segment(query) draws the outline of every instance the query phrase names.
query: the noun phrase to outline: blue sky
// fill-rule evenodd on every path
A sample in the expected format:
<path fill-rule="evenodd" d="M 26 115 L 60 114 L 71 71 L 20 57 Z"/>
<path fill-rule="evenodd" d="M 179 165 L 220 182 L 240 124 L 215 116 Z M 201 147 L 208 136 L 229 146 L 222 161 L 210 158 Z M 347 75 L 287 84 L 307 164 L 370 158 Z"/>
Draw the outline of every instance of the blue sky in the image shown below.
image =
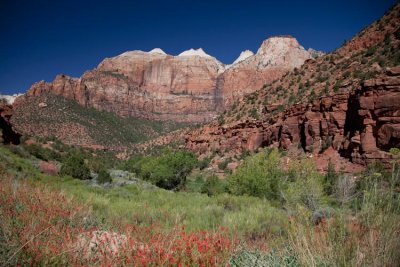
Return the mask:
<path fill-rule="evenodd" d="M 220 1 L 216 0 L 190 1 L 124 1 L 120 0 L 106 1 L 69 0 L 65 1 L 44 1 L 0 0 L 0 93 L 7 94 L 26 91 L 32 83 L 41 80 L 52 81 L 56 74 L 62 73 L 76 77 L 81 76 L 84 71 L 96 67 L 101 60 L 129 50 L 150 50 L 155 47 L 159 47 L 169 54 L 175 55 L 190 48 L 202 48 L 209 54 L 226 63 L 230 63 L 245 49 L 256 51 L 264 39 L 276 34 L 291 34 L 306 48 L 311 47 L 320 50 L 331 51 L 365 27 L 383 15 L 396 1 L 392 0 L 280 1 Z"/>

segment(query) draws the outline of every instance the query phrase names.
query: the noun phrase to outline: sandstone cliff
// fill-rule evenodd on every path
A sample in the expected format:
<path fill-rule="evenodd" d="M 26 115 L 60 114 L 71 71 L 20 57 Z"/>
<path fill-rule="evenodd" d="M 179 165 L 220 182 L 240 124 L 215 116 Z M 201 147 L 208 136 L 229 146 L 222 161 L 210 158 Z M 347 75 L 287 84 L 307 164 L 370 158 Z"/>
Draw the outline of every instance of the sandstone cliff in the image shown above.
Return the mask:
<path fill-rule="evenodd" d="M 131 116 L 150 119 L 195 122 L 209 121 L 216 117 L 217 113 L 227 108 L 237 99 L 260 88 L 265 83 L 279 77 L 286 72 L 301 65 L 315 54 L 307 51 L 292 37 L 281 36 L 267 39 L 254 56 L 247 53 L 246 58 L 233 64 L 226 71 L 226 66 L 213 57 L 206 54 L 202 49 L 186 51 L 177 56 L 166 55 L 161 49 L 154 49 L 150 52 L 136 51 L 127 52 L 115 57 L 105 59 L 93 70 L 85 72 L 80 78 L 74 78 L 64 75 L 58 75 L 53 82 L 49 83 L 42 81 L 35 84 L 27 91 L 27 96 L 37 96 L 47 92 L 75 100 L 82 105 L 116 113 L 121 116 Z"/>
<path fill-rule="evenodd" d="M 261 88 L 265 84 L 279 78 L 288 71 L 296 67 L 300 67 L 307 59 L 311 59 L 314 54 L 307 51 L 298 43 L 296 39 L 290 36 L 276 36 L 265 40 L 255 55 L 250 56 L 245 59 L 233 65 L 223 73 L 219 79 L 223 81 L 222 89 L 222 93 L 224 101 L 224 106 L 230 107 L 234 101 Z"/>
<path fill-rule="evenodd" d="M 375 160 L 380 160 L 389 165 L 391 157 L 387 150 L 393 147 L 400 147 L 400 67 L 389 69 L 386 74 L 376 78 L 365 81 L 360 89 L 353 92 L 338 93 L 316 99 L 312 103 L 295 105 L 288 109 L 266 120 L 249 120 L 221 125 L 215 125 L 199 129 L 190 133 L 186 137 L 186 147 L 196 152 L 203 153 L 214 151 L 230 151 L 234 154 L 238 154 L 245 150 L 253 151 L 261 147 L 272 146 L 287 149 L 292 145 L 301 146 L 305 151 L 317 155 L 332 147 L 342 155 L 355 163 L 368 164 Z"/>

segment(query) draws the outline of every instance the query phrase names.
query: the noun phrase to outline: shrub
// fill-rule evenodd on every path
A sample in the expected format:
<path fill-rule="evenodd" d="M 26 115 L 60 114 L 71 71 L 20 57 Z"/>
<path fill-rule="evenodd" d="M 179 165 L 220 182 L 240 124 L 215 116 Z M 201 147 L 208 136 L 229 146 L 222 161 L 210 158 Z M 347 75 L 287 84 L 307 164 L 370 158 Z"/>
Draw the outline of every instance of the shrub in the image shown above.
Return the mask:
<path fill-rule="evenodd" d="M 194 154 L 190 152 L 184 151 L 163 151 L 165 152 L 158 156 L 151 156 L 143 158 L 139 163 L 137 167 L 140 170 L 137 173 L 144 179 L 149 181 L 158 186 L 165 189 L 176 189 L 181 186 L 183 186 L 186 180 L 186 177 L 197 164 L 197 160 Z"/>
<path fill-rule="evenodd" d="M 251 117 L 255 119 L 259 119 L 259 116 L 256 108 L 252 108 L 249 112 L 250 117 Z"/>
<path fill-rule="evenodd" d="M 225 119 L 223 114 L 220 114 L 217 119 L 219 125 L 223 125 L 225 123 Z"/>
<path fill-rule="evenodd" d="M 326 136 L 328 137 L 324 138 L 321 146 L 319 154 L 320 153 L 322 153 L 329 148 L 332 144 L 332 136 Z"/>
<path fill-rule="evenodd" d="M 91 178 L 89 169 L 85 164 L 84 159 L 81 155 L 77 154 L 73 154 L 68 158 L 62 166 L 60 172 L 60 174 L 65 175 L 69 175 L 75 178 L 83 180 L 89 179 Z"/>
<path fill-rule="evenodd" d="M 198 162 L 197 167 L 201 170 L 202 170 L 208 167 L 211 161 L 211 157 L 205 157 L 205 158 L 199 161 Z"/>
<path fill-rule="evenodd" d="M 10 151 L 19 156 L 23 158 L 28 158 L 30 157 L 30 153 L 25 149 L 24 148 L 23 146 L 17 145 L 10 145 L 9 148 Z"/>
<path fill-rule="evenodd" d="M 221 170 L 225 170 L 226 169 L 228 164 L 229 164 L 230 160 L 231 159 L 225 159 L 225 160 L 221 162 L 218 164 L 218 168 Z"/>
<path fill-rule="evenodd" d="M 369 47 L 365 53 L 365 56 L 370 57 L 368 56 L 372 56 L 376 51 L 376 47 L 374 46 L 370 46 L 372 47 Z"/>
<path fill-rule="evenodd" d="M 334 186 L 336 183 L 338 178 L 338 174 L 336 173 L 334 164 L 329 159 L 327 172 L 324 177 L 324 189 L 325 193 L 329 195 L 333 194 L 333 190 Z"/>
<path fill-rule="evenodd" d="M 105 169 L 101 169 L 98 174 L 97 182 L 101 184 L 110 183 L 112 182 L 112 179 L 110 175 Z"/>
<path fill-rule="evenodd" d="M 279 112 L 283 112 L 285 109 L 286 108 L 282 105 L 278 105 L 277 110 Z"/>
<path fill-rule="evenodd" d="M 341 87 L 342 81 L 343 80 L 338 80 L 335 84 L 333 88 L 334 92 L 338 92 L 340 87 Z"/>
<path fill-rule="evenodd" d="M 279 154 L 277 150 L 270 151 L 265 151 L 246 158 L 242 165 L 237 168 L 236 172 L 228 177 L 228 188 L 231 193 L 238 195 L 247 195 L 266 198 L 272 200 L 277 200 L 280 196 L 280 183 L 283 173 L 279 165 Z"/>
<path fill-rule="evenodd" d="M 215 175 L 213 175 L 206 177 L 206 178 L 203 185 L 201 189 L 201 193 L 205 193 L 209 196 L 211 196 L 219 194 L 226 192 L 226 184 L 220 179 Z"/>
<path fill-rule="evenodd" d="M 42 147 L 41 145 L 37 144 L 30 144 L 32 145 L 25 146 L 25 151 L 26 149 L 29 153 L 37 158 L 45 161 L 54 160 L 60 161 L 61 160 L 61 156 L 58 153 L 51 149 Z"/>
<path fill-rule="evenodd" d="M 323 202 L 324 198 L 323 183 L 323 177 L 317 170 L 314 163 L 308 159 L 304 159 L 299 162 L 292 163 L 289 167 L 288 176 L 289 182 L 284 184 L 283 195 L 285 202 L 286 206 L 291 209 L 295 210 L 298 205 L 303 206 L 312 211 L 314 211 L 320 207 Z"/>
<path fill-rule="evenodd" d="M 292 93 L 289 98 L 288 101 L 289 104 L 291 104 L 295 102 L 296 100 L 296 96 Z"/>
<path fill-rule="evenodd" d="M 351 76 L 349 75 L 351 74 L 350 71 L 347 71 L 343 73 L 343 78 L 346 79 Z"/>

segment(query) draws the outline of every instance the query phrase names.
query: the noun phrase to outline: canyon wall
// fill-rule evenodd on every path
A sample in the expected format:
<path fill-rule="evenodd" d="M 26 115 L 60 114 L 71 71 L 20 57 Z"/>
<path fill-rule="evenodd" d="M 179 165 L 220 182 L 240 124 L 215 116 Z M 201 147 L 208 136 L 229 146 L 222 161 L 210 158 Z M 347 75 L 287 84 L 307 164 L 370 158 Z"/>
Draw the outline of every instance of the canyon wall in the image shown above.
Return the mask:
<path fill-rule="evenodd" d="M 130 116 L 158 120 L 169 120 L 191 122 L 205 122 L 214 119 L 219 112 L 226 109 L 237 99 L 260 88 L 265 84 L 281 76 L 288 71 L 303 64 L 305 60 L 313 57 L 316 54 L 301 47 L 295 38 L 288 36 L 277 36 L 265 40 L 256 54 L 248 53 L 246 57 L 231 65 L 226 66 L 200 49 L 186 51 L 177 56 L 166 55 L 161 49 L 155 49 L 149 52 L 137 51 L 127 52 L 115 57 L 105 59 L 93 70 L 87 71 L 79 78 L 74 78 L 64 75 L 59 75 L 50 83 L 42 81 L 35 84 L 28 90 L 26 96 L 35 96 L 47 93 L 51 93 L 78 101 L 81 105 L 112 112 L 122 116 Z"/>
<path fill-rule="evenodd" d="M 212 151 L 230 151 L 237 154 L 245 150 L 254 151 L 261 147 L 273 146 L 287 149 L 292 146 L 302 147 L 305 151 L 317 156 L 330 148 L 336 150 L 340 155 L 349 159 L 354 163 L 363 164 L 368 164 L 376 160 L 380 161 L 389 166 L 391 161 L 390 147 L 400 147 L 400 67 L 395 67 L 387 70 L 385 74 L 374 79 L 366 80 L 358 89 L 353 91 L 341 88 L 340 92 L 327 96 L 321 97 L 308 104 L 298 104 L 264 120 L 250 120 L 235 122 L 224 125 L 216 124 L 193 131 L 186 135 L 186 148 L 199 153 L 206 153 Z"/>

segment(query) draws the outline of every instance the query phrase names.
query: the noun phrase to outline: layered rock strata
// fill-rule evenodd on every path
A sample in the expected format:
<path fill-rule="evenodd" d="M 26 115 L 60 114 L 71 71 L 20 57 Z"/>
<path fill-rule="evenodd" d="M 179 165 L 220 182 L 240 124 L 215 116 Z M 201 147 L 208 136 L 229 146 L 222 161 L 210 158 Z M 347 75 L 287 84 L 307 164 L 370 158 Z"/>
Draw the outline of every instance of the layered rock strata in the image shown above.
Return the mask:
<path fill-rule="evenodd" d="M 115 57 L 105 59 L 93 70 L 87 71 L 79 78 L 74 78 L 64 75 L 59 75 L 50 83 L 42 81 L 35 84 L 27 91 L 27 96 L 35 96 L 47 93 L 51 93 L 75 100 L 82 105 L 116 113 L 121 116 L 132 116 L 150 119 L 195 122 L 202 122 L 209 121 L 215 118 L 217 113 L 227 108 L 237 99 L 260 88 L 266 83 L 278 78 L 289 70 L 300 65 L 316 54 L 300 46 L 295 38 L 288 36 L 280 36 L 268 38 L 254 55 L 248 51 L 235 63 L 227 67 L 213 57 L 208 55 L 201 49 L 186 51 L 177 56 L 166 55 L 161 49 L 154 49 L 150 52 L 136 51 L 127 52 Z"/>
<path fill-rule="evenodd" d="M 390 166 L 391 156 L 389 150 L 393 147 L 400 147 L 400 66 L 387 70 L 386 74 L 374 79 L 367 80 L 357 90 L 352 91 L 348 88 L 343 88 L 336 94 L 319 98 L 311 103 L 294 105 L 283 112 L 264 120 L 259 120 L 236 122 L 225 125 L 214 125 L 188 133 L 186 137 L 186 148 L 199 153 L 205 153 L 209 151 L 234 151 L 238 153 L 245 150 L 253 151 L 261 147 L 273 146 L 286 149 L 293 145 L 303 148 L 308 153 L 319 154 L 331 147 L 345 157 L 349 158 L 352 162 L 360 164 L 369 164 L 377 159 Z M 274 106 L 265 107 L 273 112 Z"/>

